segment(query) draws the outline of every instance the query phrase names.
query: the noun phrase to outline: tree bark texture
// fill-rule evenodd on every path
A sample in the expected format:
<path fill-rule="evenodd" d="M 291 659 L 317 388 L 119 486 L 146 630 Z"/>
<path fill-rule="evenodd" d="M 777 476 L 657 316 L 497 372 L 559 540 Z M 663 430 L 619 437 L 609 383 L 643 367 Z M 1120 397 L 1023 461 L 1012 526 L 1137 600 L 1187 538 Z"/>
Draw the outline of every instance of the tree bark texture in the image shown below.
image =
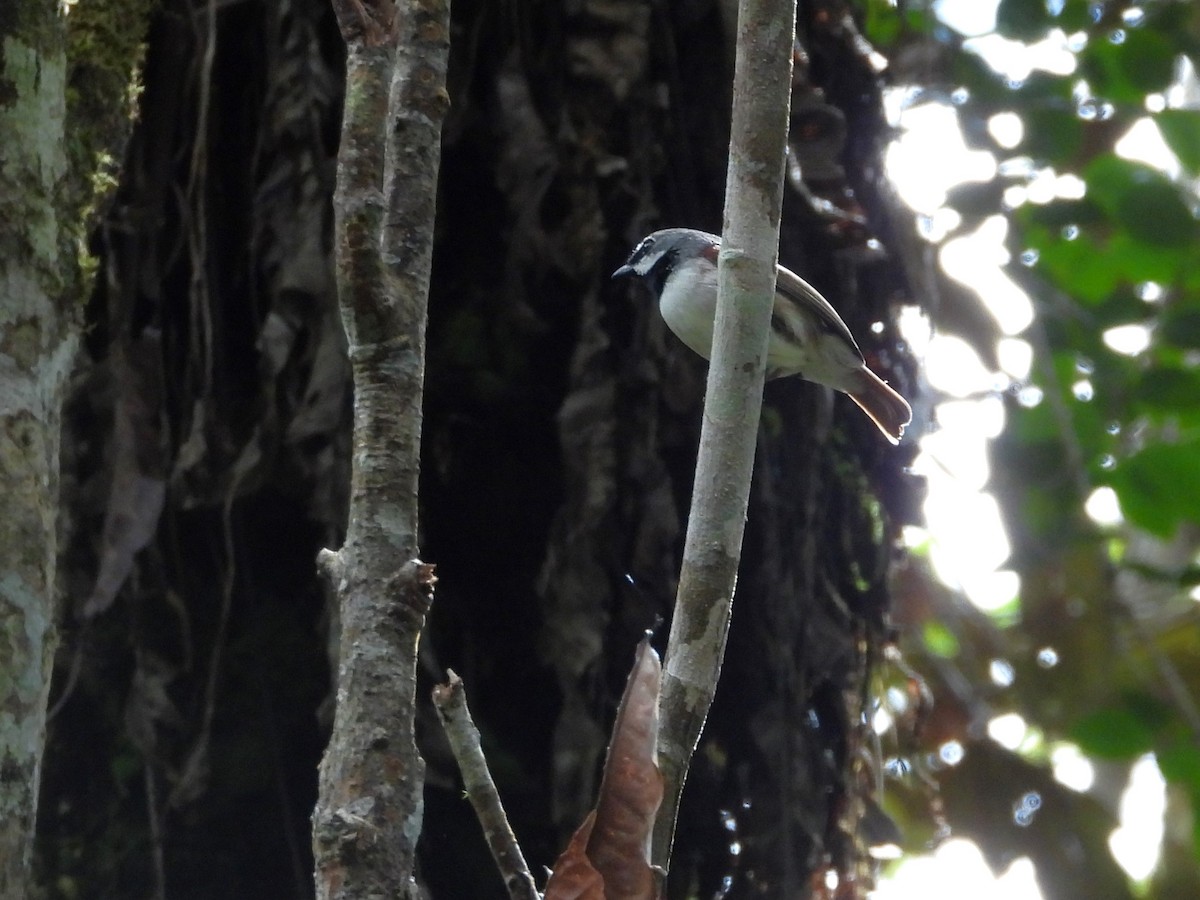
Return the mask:
<path fill-rule="evenodd" d="M 739 6 L 733 91 L 732 123 L 722 242 L 719 256 L 717 313 L 693 492 L 679 584 L 663 676 L 661 701 L 660 762 L 665 780 L 665 798 L 655 828 L 654 863 L 667 870 L 676 814 L 688 767 L 716 691 L 723 660 L 742 545 L 759 422 L 775 280 L 790 99 L 796 0 L 742 0 Z"/>
<path fill-rule="evenodd" d="M 56 643 L 55 609 L 61 402 L 77 339 L 67 293 L 72 265 L 69 229 L 58 195 L 68 164 L 63 145 L 66 120 L 66 79 L 65 30 L 53 4 L 24 0 L 0 14 L 0 450 L 0 487 L 7 509 L 0 519 L 0 544 L 5 548 L 0 581 L 0 736 L 0 899 L 26 896 L 37 809 L 51 669 Z"/>
<path fill-rule="evenodd" d="M 335 203 L 338 286 L 354 382 L 354 447 L 348 532 L 342 549 L 322 557 L 339 599 L 340 621 L 336 709 L 332 736 L 321 767 L 320 795 L 314 817 L 314 842 L 319 898 L 416 897 L 413 865 L 422 822 L 424 766 L 414 740 L 417 646 L 432 590 L 432 568 L 417 562 L 418 491 L 426 319 L 442 120 L 448 105 L 445 83 L 449 35 L 449 7 L 440 0 L 415 0 L 398 4 L 335 3 L 347 50 L 346 96 Z"/>

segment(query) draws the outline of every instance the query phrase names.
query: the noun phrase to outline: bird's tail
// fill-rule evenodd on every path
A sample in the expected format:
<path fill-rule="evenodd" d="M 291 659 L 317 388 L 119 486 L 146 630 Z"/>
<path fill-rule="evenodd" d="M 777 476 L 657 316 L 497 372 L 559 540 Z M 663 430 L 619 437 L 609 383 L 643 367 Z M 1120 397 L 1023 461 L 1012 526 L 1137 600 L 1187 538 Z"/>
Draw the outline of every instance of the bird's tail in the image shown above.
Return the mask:
<path fill-rule="evenodd" d="M 872 420 L 893 444 L 898 444 L 905 427 L 912 419 L 911 407 L 905 399 L 885 382 L 864 366 L 855 375 L 853 388 L 845 391 L 850 397 Z"/>

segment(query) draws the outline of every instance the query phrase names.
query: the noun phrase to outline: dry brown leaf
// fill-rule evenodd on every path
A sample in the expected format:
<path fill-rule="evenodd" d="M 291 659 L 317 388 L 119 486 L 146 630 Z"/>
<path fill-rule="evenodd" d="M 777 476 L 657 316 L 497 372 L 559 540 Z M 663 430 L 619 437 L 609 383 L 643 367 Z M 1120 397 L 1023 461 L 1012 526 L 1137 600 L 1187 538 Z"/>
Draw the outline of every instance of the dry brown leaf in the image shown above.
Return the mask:
<path fill-rule="evenodd" d="M 604 885 L 602 877 L 587 857 L 586 848 L 594 823 L 596 814 L 592 811 L 572 837 L 567 847 L 555 862 L 543 896 L 543 900 L 604 900 Z"/>
<path fill-rule="evenodd" d="M 651 900 L 658 896 L 658 878 L 650 863 L 650 843 L 655 817 L 663 796 L 663 780 L 657 764 L 656 749 L 658 734 L 658 699 L 661 674 L 660 660 L 646 638 L 640 645 L 615 722 L 596 809 L 595 822 L 587 847 L 588 856 L 604 880 L 606 900 Z"/>
<path fill-rule="evenodd" d="M 545 900 L 573 900 L 578 897 L 593 900 L 655 900 L 660 894 L 660 877 L 650 863 L 650 845 L 655 816 L 663 797 L 663 780 L 655 759 L 658 730 L 658 699 L 661 676 L 661 664 L 647 637 L 640 645 L 615 721 L 596 809 L 585 820 L 555 864 L 545 892 Z"/>

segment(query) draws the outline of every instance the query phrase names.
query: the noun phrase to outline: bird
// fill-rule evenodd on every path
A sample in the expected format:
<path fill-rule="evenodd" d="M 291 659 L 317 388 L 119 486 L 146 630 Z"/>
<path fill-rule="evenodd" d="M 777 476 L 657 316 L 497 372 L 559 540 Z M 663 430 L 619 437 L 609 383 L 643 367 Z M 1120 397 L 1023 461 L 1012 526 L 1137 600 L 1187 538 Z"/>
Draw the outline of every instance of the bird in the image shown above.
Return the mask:
<path fill-rule="evenodd" d="M 912 416 L 909 402 L 869 369 L 852 333 L 833 307 L 816 289 L 788 269 L 778 265 L 767 355 L 767 379 L 794 376 L 844 392 L 860 407 L 892 444 L 898 444 Z M 717 262 L 721 237 L 691 228 L 670 228 L 654 232 L 641 240 L 623 265 L 614 272 L 612 278 L 635 276 L 644 280 L 657 297 L 661 315 L 672 332 L 693 351 L 710 360 L 717 298 Z"/>

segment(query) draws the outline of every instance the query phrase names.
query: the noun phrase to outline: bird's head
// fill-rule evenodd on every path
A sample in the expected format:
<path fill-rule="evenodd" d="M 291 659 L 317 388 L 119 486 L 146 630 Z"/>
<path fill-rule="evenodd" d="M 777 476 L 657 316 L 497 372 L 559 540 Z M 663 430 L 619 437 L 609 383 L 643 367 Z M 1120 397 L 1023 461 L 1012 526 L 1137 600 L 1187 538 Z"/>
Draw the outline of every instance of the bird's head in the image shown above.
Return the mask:
<path fill-rule="evenodd" d="M 642 239 L 624 264 L 613 273 L 613 278 L 636 276 L 649 279 L 657 292 L 661 293 L 662 286 L 678 265 L 690 260 L 705 260 L 715 266 L 720 242 L 719 236 L 692 229 L 674 228 L 657 231 Z"/>

